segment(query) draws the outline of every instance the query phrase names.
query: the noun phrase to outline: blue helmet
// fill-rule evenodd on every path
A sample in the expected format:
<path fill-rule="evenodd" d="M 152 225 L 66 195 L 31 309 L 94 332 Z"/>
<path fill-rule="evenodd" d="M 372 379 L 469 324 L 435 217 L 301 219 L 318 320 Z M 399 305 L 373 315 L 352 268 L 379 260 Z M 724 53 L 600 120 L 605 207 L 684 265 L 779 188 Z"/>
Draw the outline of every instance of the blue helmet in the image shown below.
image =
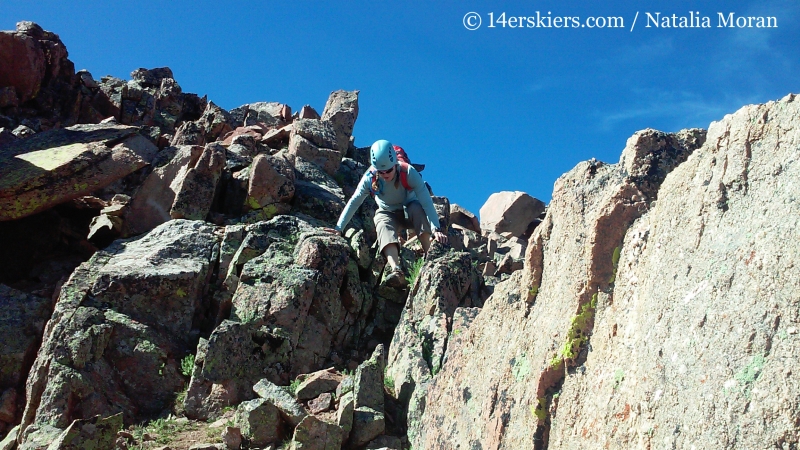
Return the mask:
<path fill-rule="evenodd" d="M 397 163 L 397 156 L 392 144 L 388 141 L 384 140 L 378 140 L 371 146 L 370 153 L 370 160 L 372 165 L 378 170 L 388 170 Z"/>

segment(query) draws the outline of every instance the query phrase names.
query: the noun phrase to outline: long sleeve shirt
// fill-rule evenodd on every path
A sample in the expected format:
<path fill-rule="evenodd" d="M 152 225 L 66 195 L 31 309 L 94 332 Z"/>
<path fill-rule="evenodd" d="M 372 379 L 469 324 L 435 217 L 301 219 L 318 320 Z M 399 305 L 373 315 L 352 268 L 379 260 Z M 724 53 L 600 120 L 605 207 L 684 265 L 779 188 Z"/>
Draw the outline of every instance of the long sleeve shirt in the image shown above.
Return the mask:
<path fill-rule="evenodd" d="M 412 190 L 407 190 L 398 179 L 396 187 L 394 180 L 386 182 L 379 175 L 377 180 L 379 189 L 375 196 L 379 210 L 396 211 L 415 200 L 419 201 L 434 231 L 440 228 L 438 217 L 430 195 L 421 176 L 412 166 L 408 165 L 407 183 Z M 342 212 L 335 228 L 341 231 L 347 226 L 352 217 L 371 191 L 372 176 L 369 169 L 362 177 L 355 191 Z M 399 177 L 399 164 L 395 173 L 395 177 Z"/>

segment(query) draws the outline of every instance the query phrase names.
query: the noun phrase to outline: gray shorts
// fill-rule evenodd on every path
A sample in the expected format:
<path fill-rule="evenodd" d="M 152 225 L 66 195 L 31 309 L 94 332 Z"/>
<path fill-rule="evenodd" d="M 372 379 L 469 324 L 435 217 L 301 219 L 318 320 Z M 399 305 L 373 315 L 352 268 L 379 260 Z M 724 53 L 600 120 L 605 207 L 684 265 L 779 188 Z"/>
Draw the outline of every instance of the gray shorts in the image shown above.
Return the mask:
<path fill-rule="evenodd" d="M 375 214 L 374 219 L 377 235 L 377 244 L 381 253 L 387 244 L 398 243 L 398 231 L 402 229 L 414 229 L 417 235 L 424 233 L 431 233 L 430 223 L 421 205 L 418 201 L 413 201 L 404 207 L 408 215 L 406 219 L 403 209 L 395 211 L 389 211 L 378 209 Z"/>

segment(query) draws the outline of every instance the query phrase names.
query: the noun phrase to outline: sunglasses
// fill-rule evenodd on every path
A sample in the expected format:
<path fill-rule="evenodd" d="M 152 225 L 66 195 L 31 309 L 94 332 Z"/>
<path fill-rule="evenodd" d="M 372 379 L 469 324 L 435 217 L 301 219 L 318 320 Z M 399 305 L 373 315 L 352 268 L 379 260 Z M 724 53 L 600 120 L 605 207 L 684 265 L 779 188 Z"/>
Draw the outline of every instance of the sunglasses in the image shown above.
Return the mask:
<path fill-rule="evenodd" d="M 394 169 L 394 167 L 393 165 L 390 169 L 384 170 L 380 170 L 376 171 L 379 172 L 377 173 L 383 175 L 391 173 Z"/>

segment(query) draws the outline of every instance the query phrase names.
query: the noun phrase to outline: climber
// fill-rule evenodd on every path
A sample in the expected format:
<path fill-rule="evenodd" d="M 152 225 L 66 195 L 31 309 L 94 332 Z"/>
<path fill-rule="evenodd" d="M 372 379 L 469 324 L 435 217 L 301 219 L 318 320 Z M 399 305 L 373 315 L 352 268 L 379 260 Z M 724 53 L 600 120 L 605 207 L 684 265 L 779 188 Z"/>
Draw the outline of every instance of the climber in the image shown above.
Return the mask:
<path fill-rule="evenodd" d="M 402 229 L 413 229 L 418 237 L 423 249 L 427 253 L 431 243 L 431 233 L 436 241 L 447 244 L 447 236 L 441 231 L 437 213 L 430 195 L 420 175 L 414 167 L 398 159 L 392 144 L 385 140 L 378 140 L 371 146 L 370 153 L 371 166 L 360 180 L 354 193 L 339 217 L 336 227 L 328 230 L 340 235 L 368 194 L 374 194 L 378 207 L 374 217 L 377 234 L 378 247 L 386 258 L 391 270 L 386 279 L 386 284 L 395 287 L 404 287 L 407 283 L 399 258 L 399 248 L 398 231 Z"/>

